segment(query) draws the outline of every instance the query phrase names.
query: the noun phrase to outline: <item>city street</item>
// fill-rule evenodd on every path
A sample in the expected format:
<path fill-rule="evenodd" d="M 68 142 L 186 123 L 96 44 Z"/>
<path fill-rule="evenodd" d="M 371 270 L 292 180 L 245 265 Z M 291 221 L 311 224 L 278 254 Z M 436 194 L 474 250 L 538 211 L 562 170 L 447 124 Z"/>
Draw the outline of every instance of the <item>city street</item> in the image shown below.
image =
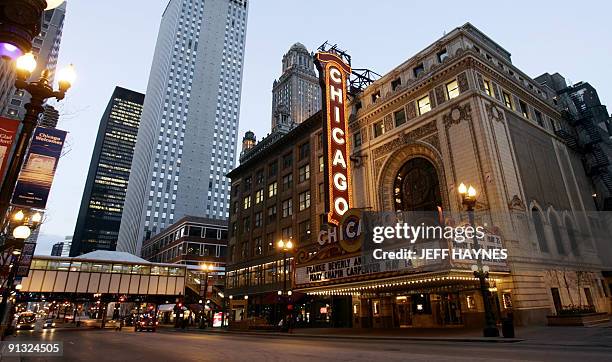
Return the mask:
<path fill-rule="evenodd" d="M 507 361 L 520 360 L 543 361 L 599 361 L 610 360 L 612 345 L 591 341 L 584 345 L 572 345 L 548 340 L 545 346 L 530 340 L 514 343 L 453 342 L 361 340 L 342 340 L 322 337 L 316 338 L 265 336 L 246 336 L 227 334 L 184 332 L 166 330 L 156 333 L 134 333 L 131 328 L 119 332 L 108 330 L 66 331 L 35 333 L 26 332 L 11 340 L 62 341 L 64 345 L 64 356 L 61 361 L 83 361 L 88 360 L 111 361 L 307 361 L 327 360 L 334 361 L 371 361 L 375 360 L 392 361 L 410 360 L 421 361 L 435 360 L 472 361 Z M 601 329 L 602 341 L 609 342 L 612 335 L 612 328 Z M 59 360 L 59 358 L 29 357 L 21 361 L 36 361 Z M 2 361 L 17 361 L 17 358 L 3 358 Z"/>

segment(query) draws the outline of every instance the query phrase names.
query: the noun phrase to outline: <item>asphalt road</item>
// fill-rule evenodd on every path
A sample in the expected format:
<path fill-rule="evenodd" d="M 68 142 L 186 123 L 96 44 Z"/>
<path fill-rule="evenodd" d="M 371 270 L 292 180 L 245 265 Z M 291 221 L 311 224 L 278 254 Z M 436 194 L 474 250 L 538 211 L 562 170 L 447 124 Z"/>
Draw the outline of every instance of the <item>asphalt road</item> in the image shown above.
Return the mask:
<path fill-rule="evenodd" d="M 177 361 L 246 361 L 250 362 L 265 361 L 402 361 L 605 361 L 612 361 L 612 348 L 601 346 L 540 345 L 527 343 L 474 343 L 442 342 L 338 340 L 334 339 L 261 336 L 246 336 L 164 331 L 155 333 L 145 332 L 134 333 L 130 328 L 119 332 L 107 330 L 44 332 L 22 332 L 13 340 L 62 341 L 64 345 L 64 357 L 22 357 L 20 361 L 128 361 L 132 362 Z M 4 357 L 2 361 L 17 361 L 20 359 Z"/>

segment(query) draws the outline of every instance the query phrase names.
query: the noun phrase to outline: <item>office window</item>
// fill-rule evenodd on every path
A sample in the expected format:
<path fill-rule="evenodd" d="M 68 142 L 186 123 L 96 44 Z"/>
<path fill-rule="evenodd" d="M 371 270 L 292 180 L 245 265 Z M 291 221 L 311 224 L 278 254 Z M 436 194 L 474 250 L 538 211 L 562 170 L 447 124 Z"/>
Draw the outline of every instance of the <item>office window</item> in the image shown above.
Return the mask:
<path fill-rule="evenodd" d="M 287 199 L 282 202 L 282 217 L 284 218 L 292 215 L 292 199 Z"/>
<path fill-rule="evenodd" d="M 283 190 L 285 191 L 291 189 L 293 185 L 293 178 L 292 174 L 288 174 L 283 177 Z"/>
<path fill-rule="evenodd" d="M 299 148 L 299 160 L 302 160 L 308 157 L 310 153 L 310 149 L 308 141 L 307 143 L 302 144 Z"/>
<path fill-rule="evenodd" d="M 483 83 L 484 89 L 487 95 L 489 96 L 493 96 L 491 86 L 490 81 L 486 79 L 483 79 Z"/>
<path fill-rule="evenodd" d="M 413 73 L 415 78 L 419 77 L 424 71 L 424 66 L 422 62 L 421 64 L 420 64 L 414 68 L 413 69 Z"/>
<path fill-rule="evenodd" d="M 283 158 L 283 167 L 284 169 L 288 168 L 292 166 L 292 153 L 288 153 L 290 154 L 286 154 Z"/>
<path fill-rule="evenodd" d="M 318 200 L 319 202 L 323 202 L 325 198 L 325 190 L 323 182 L 318 185 Z"/>
<path fill-rule="evenodd" d="M 378 137 L 384 134 L 384 123 L 382 120 L 373 124 L 374 136 L 374 137 Z"/>
<path fill-rule="evenodd" d="M 276 205 L 274 205 L 268 208 L 268 222 L 270 223 L 275 222 L 277 213 L 277 209 Z"/>
<path fill-rule="evenodd" d="M 262 238 L 260 237 L 258 237 L 254 239 L 254 254 L 257 255 L 262 255 Z"/>
<path fill-rule="evenodd" d="M 250 216 L 249 218 L 248 216 L 243 219 L 243 231 L 246 232 L 250 231 Z"/>
<path fill-rule="evenodd" d="M 319 156 L 318 161 L 319 159 L 319 172 L 323 172 L 324 170 L 324 156 Z"/>
<path fill-rule="evenodd" d="M 527 106 L 526 103 L 521 100 L 519 100 L 520 109 L 523 116 L 524 117 L 528 119 L 530 118 L 529 115 L 529 111 Z"/>
<path fill-rule="evenodd" d="M 544 127 L 544 123 L 542 113 L 539 111 L 538 110 L 534 110 L 535 116 L 536 116 L 536 120 L 539 126 Z"/>
<path fill-rule="evenodd" d="M 268 196 L 269 198 L 274 197 L 277 193 L 277 186 L 278 186 L 276 181 L 270 184 L 269 183 L 268 190 Z"/>
<path fill-rule="evenodd" d="M 243 190 L 246 191 L 250 190 L 252 181 L 251 177 L 246 177 L 243 186 Z"/>
<path fill-rule="evenodd" d="M 447 59 L 449 55 L 448 56 L 448 51 L 445 49 L 443 49 L 443 50 L 437 53 L 437 58 L 439 63 L 441 63 L 446 59 Z"/>
<path fill-rule="evenodd" d="M 418 111 L 419 109 L 419 114 L 422 115 L 430 111 L 431 110 L 431 106 L 429 96 L 424 96 L 426 97 L 421 98 L 417 101 Z"/>
<path fill-rule="evenodd" d="M 380 97 L 380 91 L 377 91 L 371 95 L 372 104 L 373 103 L 375 103 Z"/>
<path fill-rule="evenodd" d="M 299 194 L 299 210 L 302 211 L 310 207 L 310 191 L 306 191 L 304 192 Z"/>
<path fill-rule="evenodd" d="M 274 163 L 270 163 L 268 167 L 268 176 L 271 177 L 275 177 L 277 174 L 277 162 L 272 162 Z"/>
<path fill-rule="evenodd" d="M 394 116 L 395 126 L 397 127 L 405 123 L 406 123 L 406 117 L 404 108 L 401 108 L 401 109 L 395 112 L 394 111 L 393 118 Z"/>
<path fill-rule="evenodd" d="M 354 147 L 357 147 L 361 145 L 362 143 L 362 136 L 360 130 L 353 135 L 353 143 Z"/>
<path fill-rule="evenodd" d="M 255 217 L 254 223 L 254 227 L 257 228 L 262 226 L 262 211 L 255 213 L 254 217 Z"/>
<path fill-rule="evenodd" d="M 299 168 L 299 181 L 300 183 L 305 181 L 309 179 L 310 177 L 310 171 L 309 164 L 307 164 Z"/>
<path fill-rule="evenodd" d="M 263 189 L 259 189 L 261 190 L 256 191 L 255 198 L 255 204 L 258 204 L 262 202 L 264 198 L 264 191 Z"/>
<path fill-rule="evenodd" d="M 401 78 L 399 77 L 395 79 L 391 82 L 391 84 L 392 90 L 396 90 L 401 84 Z"/>
<path fill-rule="evenodd" d="M 257 185 L 259 185 L 263 184 L 264 178 L 264 173 L 263 169 L 258 171 L 257 170 L 256 177 L 256 181 Z"/>
<path fill-rule="evenodd" d="M 514 109 L 512 101 L 510 96 L 507 92 L 503 91 L 502 93 L 505 106 L 511 109 Z"/>
<path fill-rule="evenodd" d="M 243 207 L 244 209 L 248 209 L 251 205 L 251 196 L 245 196 L 243 200 Z"/>
<path fill-rule="evenodd" d="M 446 87 L 447 97 L 449 100 L 457 97 L 459 94 L 458 82 L 454 80 L 446 84 Z"/>
<path fill-rule="evenodd" d="M 287 228 L 283 228 L 281 232 L 282 239 L 287 240 L 292 239 L 293 234 L 292 233 L 292 227 L 285 227 Z"/>
<path fill-rule="evenodd" d="M 305 243 L 309 241 L 311 232 L 310 229 L 310 220 L 308 220 L 303 222 L 298 225 L 299 231 L 299 242 L 301 243 Z"/>

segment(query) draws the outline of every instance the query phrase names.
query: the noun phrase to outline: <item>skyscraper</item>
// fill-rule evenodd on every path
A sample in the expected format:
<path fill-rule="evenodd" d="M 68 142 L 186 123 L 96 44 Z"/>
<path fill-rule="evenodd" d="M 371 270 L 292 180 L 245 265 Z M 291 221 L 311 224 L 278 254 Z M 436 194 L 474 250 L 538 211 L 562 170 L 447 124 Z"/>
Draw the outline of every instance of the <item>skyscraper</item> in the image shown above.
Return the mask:
<path fill-rule="evenodd" d="M 312 54 L 308 51 L 304 45 L 298 42 L 293 45 L 283 57 L 282 62 L 282 75 L 273 83 L 272 116 L 272 130 L 276 128 L 278 123 L 284 123 L 288 121 L 298 124 L 302 122 L 321 109 L 321 90 L 319 84 L 319 80 L 314 66 Z"/>
<path fill-rule="evenodd" d="M 118 241 L 117 250 L 139 254 L 143 241 L 158 233 L 185 215 L 224 219 L 228 218 L 230 181 L 224 175 L 233 168 L 236 148 L 247 15 L 247 0 L 213 0 L 204 2 L 192 0 L 170 0 L 162 18 L 152 64 L 128 188 Z"/>
<path fill-rule="evenodd" d="M 70 251 L 70 256 L 76 256 L 96 250 L 115 250 L 116 246 L 135 144 L 141 117 L 144 95 L 121 87 L 116 87 L 101 119 L 91 161 Z"/>
<path fill-rule="evenodd" d="M 44 69 L 49 69 L 52 78 L 53 78 L 58 59 L 64 21 L 66 10 L 66 1 L 56 8 L 51 10 L 45 11 L 40 34 L 33 39 L 32 46 L 32 52 L 37 62 L 37 67 L 32 73 L 30 80 L 37 80 Z M 30 98 L 29 94 L 23 90 L 18 90 L 14 88 L 14 68 L 7 59 L 2 59 L 4 66 L 0 66 L 0 97 L 0 101 L 5 100 L 0 105 L 0 111 L 6 116 L 12 118 L 23 119 L 25 112 L 24 105 L 28 103 Z"/>

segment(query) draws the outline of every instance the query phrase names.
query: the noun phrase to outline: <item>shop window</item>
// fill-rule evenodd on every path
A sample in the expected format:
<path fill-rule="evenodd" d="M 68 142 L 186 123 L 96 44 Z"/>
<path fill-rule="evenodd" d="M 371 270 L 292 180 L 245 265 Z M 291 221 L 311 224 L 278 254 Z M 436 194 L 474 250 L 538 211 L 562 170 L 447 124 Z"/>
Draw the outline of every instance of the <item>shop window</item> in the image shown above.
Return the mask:
<path fill-rule="evenodd" d="M 374 300 L 376 301 L 373 301 L 373 313 L 376 317 L 377 316 L 380 314 L 380 302 L 378 300 Z"/>

